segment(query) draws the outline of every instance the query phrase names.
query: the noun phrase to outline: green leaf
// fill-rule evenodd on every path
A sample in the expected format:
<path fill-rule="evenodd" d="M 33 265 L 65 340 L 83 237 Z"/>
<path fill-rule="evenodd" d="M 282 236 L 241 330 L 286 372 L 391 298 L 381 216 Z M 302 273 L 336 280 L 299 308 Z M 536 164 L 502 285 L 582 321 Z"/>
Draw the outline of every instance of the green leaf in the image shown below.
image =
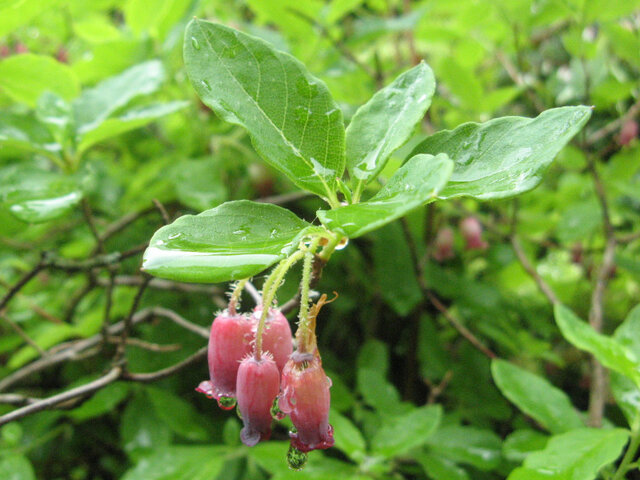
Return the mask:
<path fill-rule="evenodd" d="M 204 428 L 202 418 L 195 408 L 190 403 L 168 391 L 153 387 L 146 387 L 147 396 L 157 415 L 170 429 L 179 435 L 190 440 L 201 441 L 205 441 L 209 439 L 209 432 Z"/>
<path fill-rule="evenodd" d="M 591 480 L 595 479 L 600 469 L 616 460 L 620 454 L 627 441 L 629 434 L 627 430 L 619 429 L 604 430 L 600 429 L 582 428 L 552 437 L 544 450 L 529 454 L 525 460 L 524 466 L 515 470 L 509 475 L 508 480 Z"/>
<path fill-rule="evenodd" d="M 611 389 L 618 405 L 622 410 L 626 417 L 630 425 L 634 430 L 640 428 L 640 388 L 626 377 L 615 372 L 611 373 Z M 615 340 L 629 349 L 638 358 L 640 358 L 640 305 L 637 305 L 629 314 L 625 320 L 616 330 L 613 336 Z"/>
<path fill-rule="evenodd" d="M 286 209 L 273 205 L 240 200 L 226 203 L 195 216 L 187 215 L 160 229 L 153 236 L 143 258 L 143 269 L 155 276 L 182 281 L 213 283 L 250 277 L 264 270 L 276 262 L 284 258 L 298 246 L 297 241 L 310 225 Z"/>
<path fill-rule="evenodd" d="M 134 66 L 117 75 L 103 81 L 93 88 L 83 91 L 82 95 L 73 102 L 73 106 L 76 128 L 80 139 L 88 132 L 95 129 L 114 112 L 124 106 L 135 97 L 152 93 L 158 89 L 165 77 L 164 69 L 160 61 L 152 60 Z"/>
<path fill-rule="evenodd" d="M 60 145 L 55 143 L 54 140 L 46 126 L 41 123 L 33 114 L 17 114 L 1 111 L 0 114 L 0 145 L 10 147 L 14 147 L 22 149 L 40 151 L 46 154 L 51 154 L 56 153 L 62 149 Z"/>
<path fill-rule="evenodd" d="M 553 433 L 560 433 L 585 426 L 580 416 L 565 393 L 551 384 L 547 380 L 504 360 L 494 359 L 491 366 L 492 375 L 495 382 L 502 393 L 521 410 L 535 420 L 545 428 Z"/>
<path fill-rule="evenodd" d="M 0 203 L 4 204 L 14 216 L 23 221 L 34 223 L 52 220 L 63 216 L 76 206 L 83 197 L 83 193 L 73 177 L 61 174 L 37 169 L 28 165 L 20 164 L 10 166 L 0 170 Z"/>
<path fill-rule="evenodd" d="M 591 114 L 591 107 L 579 106 L 550 109 L 533 119 L 520 117 L 502 117 L 482 124 L 466 123 L 453 130 L 436 133 L 419 144 L 410 155 L 446 153 L 454 162 L 455 167 L 449 183 L 439 194 L 439 198 L 450 198 L 460 196 L 470 196 L 481 199 L 488 199 L 509 197 L 532 189 L 540 183 L 545 170 L 559 152 L 587 122 Z"/>
<path fill-rule="evenodd" d="M 0 477 L 4 480 L 36 480 L 35 472 L 30 462 L 25 456 L 14 454 L 7 455 L 9 456 L 0 457 Z"/>
<path fill-rule="evenodd" d="M 438 405 L 430 405 L 415 409 L 405 415 L 394 417 L 388 421 L 383 427 L 378 430 L 372 440 L 372 449 L 374 453 L 382 455 L 389 458 L 402 454 L 414 448 L 424 444 L 434 432 L 440 422 L 442 414 L 442 408 Z"/>
<path fill-rule="evenodd" d="M 529 454 L 535 451 L 544 449 L 549 439 L 547 435 L 534 430 L 522 429 L 524 430 L 517 430 L 510 434 L 505 440 L 502 448 L 503 456 L 508 460 L 513 462 L 522 463 Z"/>
<path fill-rule="evenodd" d="M 596 332 L 591 326 L 581 320 L 568 308 L 560 304 L 556 304 L 554 309 L 555 319 L 565 339 L 578 348 L 593 354 L 602 365 L 612 370 L 619 372 L 634 381 L 636 385 L 640 387 L 640 365 L 634 353 L 619 341 Z"/>
<path fill-rule="evenodd" d="M 108 118 L 101 123 L 95 128 L 79 136 L 78 154 L 83 152 L 92 145 L 103 140 L 143 126 L 159 118 L 175 112 L 185 107 L 187 102 L 176 101 L 133 108 L 114 118 Z"/>
<path fill-rule="evenodd" d="M 429 477 L 434 480 L 470 480 L 470 478 L 466 471 L 451 461 L 438 455 L 429 453 L 425 453 L 415 456 L 416 461 L 420 464 Z"/>
<path fill-rule="evenodd" d="M 353 460 L 357 463 L 361 462 L 364 458 L 366 451 L 366 444 L 361 432 L 350 420 L 333 409 L 330 414 L 330 422 L 334 429 L 335 446 Z"/>
<path fill-rule="evenodd" d="M 152 451 L 161 449 L 169 445 L 172 435 L 171 431 L 168 426 L 160 419 L 151 406 L 146 395 L 142 394 L 138 394 L 128 403 L 124 411 L 120 425 L 120 433 L 122 446 L 129 456 L 136 458 L 140 455 L 148 453 Z"/>
<path fill-rule="evenodd" d="M 66 100 L 71 100 L 79 94 L 79 83 L 74 73 L 67 65 L 63 64 L 48 56 L 27 53 L 25 54 L 12 56 L 0 61 L 0 88 L 13 100 L 27 104 L 31 107 L 35 107 L 38 99 L 46 90 L 57 94 Z"/>
<path fill-rule="evenodd" d="M 375 370 L 372 368 L 360 368 L 357 372 L 357 387 L 365 402 L 379 411 L 379 413 L 384 415 L 400 413 L 402 411 L 400 403 L 401 402 L 400 395 L 393 385 L 386 380 L 383 373 L 379 370 Z"/>
<path fill-rule="evenodd" d="M 489 430 L 484 430 L 472 427 L 452 425 L 439 428 L 428 440 L 430 451 L 441 457 L 447 458 L 457 463 L 467 464 L 482 470 L 493 470 L 499 465 L 501 458 L 501 439 L 496 434 Z"/>
<path fill-rule="evenodd" d="M 408 140 L 430 105 L 435 88 L 435 79 L 432 71 L 426 63 L 423 62 L 401 75 L 389 85 L 379 91 L 355 113 L 346 131 L 346 156 L 349 173 L 355 186 L 355 191 L 360 192 L 363 186 L 375 178 L 384 167 L 391 154 Z"/>
<path fill-rule="evenodd" d="M 128 471 L 121 479 L 126 480 L 208 480 L 215 479 L 221 470 L 225 461 L 225 457 L 229 452 L 227 447 L 207 446 L 173 446 L 157 450 L 151 455 L 140 460 L 136 466 Z"/>
<path fill-rule="evenodd" d="M 244 126 L 248 130 L 257 151 L 265 160 L 290 178 L 296 185 L 331 200 L 335 204 L 336 179 L 342 176 L 345 164 L 344 153 L 344 128 L 342 114 L 323 82 L 310 75 L 302 64 L 288 54 L 278 51 L 262 40 L 221 25 L 194 19 L 187 27 L 184 46 L 185 63 L 190 79 L 201 100 L 226 121 Z"/>
<path fill-rule="evenodd" d="M 198 160 L 184 160 L 176 164 L 172 171 L 171 178 L 174 185 L 177 197 L 183 204 L 195 210 L 200 211 L 215 207 L 226 200 L 228 196 L 225 180 L 227 173 L 219 161 L 213 158 Z"/>
<path fill-rule="evenodd" d="M 85 402 L 79 407 L 74 409 L 69 412 L 69 416 L 75 420 L 79 421 L 83 421 L 94 418 L 109 412 L 114 411 L 117 406 L 128 396 L 129 390 L 129 385 L 122 382 L 115 382 L 98 391 L 95 395 Z"/>
<path fill-rule="evenodd" d="M 355 238 L 382 226 L 435 198 L 446 183 L 450 176 L 453 169 L 453 162 L 445 155 L 441 154 L 436 156 L 428 155 L 417 155 L 396 171 L 389 181 L 376 195 L 366 202 L 340 207 L 329 211 L 319 210 L 317 214 L 320 221 L 330 230 L 339 232 L 351 238 Z"/>

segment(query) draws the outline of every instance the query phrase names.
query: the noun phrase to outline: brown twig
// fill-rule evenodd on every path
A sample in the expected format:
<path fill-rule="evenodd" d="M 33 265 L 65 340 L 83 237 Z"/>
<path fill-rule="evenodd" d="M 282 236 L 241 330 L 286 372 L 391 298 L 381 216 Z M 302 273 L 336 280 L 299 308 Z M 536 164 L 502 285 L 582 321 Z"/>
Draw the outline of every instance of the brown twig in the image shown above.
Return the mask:
<path fill-rule="evenodd" d="M 523 249 L 517 234 L 513 234 L 511 237 L 511 243 L 514 251 L 521 265 L 537 285 L 539 289 L 552 304 L 559 303 L 559 300 L 553 290 L 539 274 L 527 257 Z"/>
<path fill-rule="evenodd" d="M 149 288 L 189 293 L 199 293 L 211 295 L 220 295 L 224 293 L 222 289 L 214 285 L 192 284 L 178 282 L 156 278 L 153 278 L 148 285 Z M 129 276 L 122 275 L 114 277 L 114 285 L 119 286 L 140 286 L 144 281 L 144 277 L 140 276 Z M 97 278 L 96 281 L 98 286 L 104 287 L 108 287 L 109 279 Z"/>
<path fill-rule="evenodd" d="M 96 227 L 94 218 L 92 210 L 88 201 L 84 196 L 82 200 L 82 205 L 83 215 L 96 242 L 95 252 L 105 252 L 103 241 Z"/>
<path fill-rule="evenodd" d="M 0 311 L 2 311 L 13 297 L 32 279 L 41 271 L 46 267 L 44 256 L 43 256 L 38 264 L 37 264 L 29 271 L 24 274 L 9 290 L 2 298 L 0 301 Z"/>
<path fill-rule="evenodd" d="M 124 359 L 128 338 L 131 332 L 131 329 L 133 325 L 132 320 L 138 308 L 143 295 L 152 277 L 146 275 L 142 284 L 140 285 L 131 305 L 129 313 L 125 318 L 122 331 L 120 335 L 120 342 L 117 347 L 113 362 L 117 364 Z"/>
<path fill-rule="evenodd" d="M 145 383 L 154 381 L 166 378 L 195 363 L 206 357 L 207 353 L 207 347 L 202 347 L 202 348 L 184 360 L 172 366 L 155 372 L 145 373 L 139 373 L 123 372 L 122 378 L 127 380 Z"/>
<path fill-rule="evenodd" d="M 262 203 L 267 203 L 277 205 L 281 205 L 294 202 L 301 199 L 309 197 L 312 195 L 310 192 L 302 191 L 293 192 L 284 194 L 264 197 L 256 199 L 255 202 Z"/>
<path fill-rule="evenodd" d="M 609 208 L 605 190 L 598 173 L 595 161 L 589 161 L 589 167 L 594 183 L 595 192 L 601 207 L 604 234 L 606 239 L 605 249 L 592 294 L 589 316 L 589 323 L 596 332 L 602 332 L 604 315 L 603 306 L 604 294 L 610 277 L 615 265 L 615 251 L 617 244 L 614 227 L 611 222 Z M 590 388 L 589 411 L 589 425 L 596 427 L 601 427 L 607 397 L 608 383 L 607 370 L 592 356 L 592 376 Z"/>
<path fill-rule="evenodd" d="M 161 353 L 166 352 L 173 352 L 178 350 L 183 347 L 179 344 L 168 344 L 164 345 L 145 341 L 141 339 L 133 337 L 129 337 L 127 340 L 127 345 L 134 346 L 148 351 Z M 114 336 L 108 336 L 107 339 L 108 343 L 118 344 L 121 342 L 120 337 Z"/>
<path fill-rule="evenodd" d="M 422 293 L 456 330 L 476 348 L 485 355 L 490 358 L 496 358 L 496 354 L 487 347 L 468 329 L 453 316 L 450 313 L 447 308 L 434 293 L 430 291 L 424 279 L 424 274 L 422 265 L 419 258 L 416 246 L 410 231 L 406 218 L 402 218 L 401 223 L 410 253 L 415 275 Z"/>
<path fill-rule="evenodd" d="M 164 206 L 159 200 L 154 198 L 152 201 L 154 205 L 158 210 L 160 213 L 162 218 L 165 225 L 171 223 L 171 219 Z"/>
<path fill-rule="evenodd" d="M 14 322 L 10 320 L 7 316 L 0 312 L 0 319 L 4 320 L 23 340 L 31 346 L 42 356 L 46 356 L 47 352 L 42 349 L 34 340 L 30 338 L 22 328 Z"/>
<path fill-rule="evenodd" d="M 91 394 L 117 380 L 120 376 L 122 371 L 121 367 L 116 366 L 104 375 L 93 381 L 81 386 L 66 391 L 34 402 L 15 410 L 0 417 L 0 426 L 24 417 L 28 415 L 52 408 L 60 404 L 73 399 Z"/>
<path fill-rule="evenodd" d="M 629 108 L 629 109 L 623 116 L 609 123 L 591 134 L 584 142 L 584 146 L 591 146 L 604 138 L 610 134 L 618 130 L 629 120 L 633 119 L 640 111 L 640 100 L 639 100 Z"/>
<path fill-rule="evenodd" d="M 166 308 L 160 307 L 154 307 L 152 310 L 154 315 L 166 318 L 185 329 L 190 331 L 206 339 L 210 338 L 209 337 L 209 331 L 205 328 L 193 323 L 189 321 L 172 310 Z"/>

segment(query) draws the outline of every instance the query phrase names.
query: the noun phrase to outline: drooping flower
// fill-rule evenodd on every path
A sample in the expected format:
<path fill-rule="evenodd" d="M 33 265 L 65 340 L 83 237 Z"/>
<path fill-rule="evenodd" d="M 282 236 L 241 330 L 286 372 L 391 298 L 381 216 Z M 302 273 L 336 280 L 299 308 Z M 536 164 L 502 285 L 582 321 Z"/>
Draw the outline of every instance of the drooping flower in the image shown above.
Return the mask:
<path fill-rule="evenodd" d="M 208 361 L 210 377 L 210 381 L 201 382 L 197 390 L 218 401 L 219 406 L 224 409 L 231 409 L 235 404 L 234 398 L 236 393 L 236 379 L 240 361 L 251 352 L 253 335 L 252 328 L 252 322 L 244 315 L 231 315 L 228 311 L 224 311 L 215 318 L 212 324 L 208 346 Z"/>
<path fill-rule="evenodd" d="M 248 446 L 253 446 L 263 440 L 267 440 L 271 434 L 271 424 L 272 420 L 271 409 L 280 389 L 280 374 L 276 364 L 269 353 L 263 353 L 260 359 L 250 356 L 246 357 L 240 364 L 237 375 L 236 389 L 238 408 L 241 414 L 244 426 L 240 434 L 242 442 Z"/>
<path fill-rule="evenodd" d="M 283 368 L 281 384 L 281 395 L 279 399 L 279 407 L 284 413 L 289 414 L 296 430 L 290 432 L 291 446 L 303 453 L 311 450 L 328 448 L 334 445 L 333 429 L 328 420 L 330 404 L 330 391 L 331 381 L 326 375 L 322 367 L 321 360 L 318 354 L 302 353 L 295 352 Z"/>
<path fill-rule="evenodd" d="M 482 238 L 482 226 L 476 218 L 469 216 L 460 221 L 460 231 L 465 240 L 466 246 L 465 244 L 466 249 L 471 250 L 475 249 L 484 250 L 489 246 Z"/>

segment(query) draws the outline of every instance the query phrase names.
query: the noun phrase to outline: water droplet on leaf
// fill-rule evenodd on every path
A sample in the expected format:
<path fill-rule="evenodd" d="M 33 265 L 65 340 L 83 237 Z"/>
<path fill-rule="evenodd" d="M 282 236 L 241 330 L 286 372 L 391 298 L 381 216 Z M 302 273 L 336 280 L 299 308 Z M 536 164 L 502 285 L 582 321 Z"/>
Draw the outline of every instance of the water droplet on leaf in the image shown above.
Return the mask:
<path fill-rule="evenodd" d="M 191 40 L 193 48 L 197 50 L 200 50 L 200 45 L 198 40 L 194 37 L 192 37 Z"/>

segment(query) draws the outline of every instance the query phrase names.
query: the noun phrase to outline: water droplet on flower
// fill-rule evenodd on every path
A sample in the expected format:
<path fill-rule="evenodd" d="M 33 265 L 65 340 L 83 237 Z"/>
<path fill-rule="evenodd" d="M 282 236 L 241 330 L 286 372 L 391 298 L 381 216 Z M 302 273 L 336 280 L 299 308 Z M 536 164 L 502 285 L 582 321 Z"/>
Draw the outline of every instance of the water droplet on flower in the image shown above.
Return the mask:
<path fill-rule="evenodd" d="M 302 452 L 291 445 L 287 453 L 287 462 L 290 469 L 297 471 L 302 470 L 307 462 L 308 456 L 306 453 Z"/>
<path fill-rule="evenodd" d="M 271 416 L 276 420 L 282 420 L 286 415 L 279 407 L 279 400 L 277 396 L 274 400 L 271 410 Z"/>
<path fill-rule="evenodd" d="M 218 406 L 222 409 L 225 410 L 230 410 L 234 408 L 236 404 L 236 398 L 233 397 L 221 396 L 217 399 Z"/>
<path fill-rule="evenodd" d="M 194 37 L 192 37 L 191 40 L 193 48 L 196 48 L 194 49 L 198 50 L 200 49 L 200 45 L 198 40 Z"/>

